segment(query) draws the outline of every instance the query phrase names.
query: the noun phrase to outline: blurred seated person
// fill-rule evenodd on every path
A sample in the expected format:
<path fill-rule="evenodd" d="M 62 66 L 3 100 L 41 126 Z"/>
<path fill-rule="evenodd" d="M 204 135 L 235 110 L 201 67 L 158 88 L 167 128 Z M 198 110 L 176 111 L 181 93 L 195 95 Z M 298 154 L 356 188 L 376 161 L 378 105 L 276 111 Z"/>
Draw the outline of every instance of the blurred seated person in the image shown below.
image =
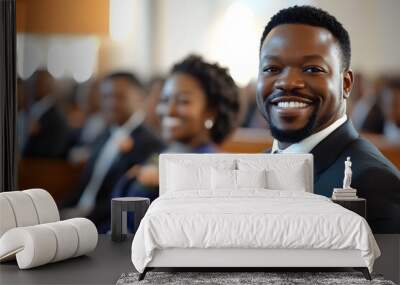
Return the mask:
<path fill-rule="evenodd" d="M 83 124 L 73 133 L 72 142 L 72 147 L 68 155 L 68 159 L 72 162 L 78 163 L 81 162 L 86 162 L 90 155 L 90 152 L 92 145 L 105 129 L 106 125 L 106 121 L 103 113 L 101 109 L 101 103 L 100 82 L 96 79 L 92 79 L 83 86 L 78 89 L 77 99 L 80 110 L 84 113 L 85 119 Z"/>
<path fill-rule="evenodd" d="M 158 76 L 153 78 L 152 78 L 148 84 L 147 90 L 146 103 L 146 115 L 145 122 L 148 127 L 158 134 L 162 133 L 161 132 L 161 124 L 160 119 L 156 111 L 156 108 L 159 102 L 161 94 L 162 89 L 165 82 L 165 78 Z"/>
<path fill-rule="evenodd" d="M 55 91 L 55 80 L 47 70 L 38 70 L 32 76 L 31 81 L 33 92 L 33 103 L 28 110 L 27 119 L 27 127 L 28 133 L 23 148 L 23 157 L 46 158 L 63 158 L 66 153 L 68 135 L 69 131 L 66 120 L 56 104 Z"/>
<path fill-rule="evenodd" d="M 200 57 L 193 55 L 174 65 L 164 85 L 157 111 L 160 117 L 163 137 L 169 142 L 169 146 L 165 149 L 163 153 L 212 153 L 217 152 L 217 144 L 221 143 L 236 127 L 239 113 L 239 104 L 238 89 L 228 71 L 217 64 L 213 64 L 206 62 Z M 114 197 L 128 196 L 147 197 L 153 200 L 158 197 L 158 155 L 149 160 L 145 166 L 140 167 L 136 166 L 130 169 L 119 181 L 113 192 Z"/>
<path fill-rule="evenodd" d="M 104 232 L 103 227 L 107 228 L 110 220 L 110 194 L 117 180 L 131 167 L 144 162 L 153 154 L 160 152 L 163 147 L 162 143 L 143 123 L 144 119 L 143 104 L 143 90 L 140 82 L 132 73 L 119 72 L 107 76 L 101 84 L 100 88 L 103 98 L 102 107 L 109 125 L 96 141 L 82 177 L 80 187 L 73 193 L 65 206 L 74 208 L 65 209 L 62 213 L 63 218 L 78 216 L 88 217 L 95 223 L 100 233 Z"/>
<path fill-rule="evenodd" d="M 359 73 L 357 73 L 354 80 L 354 87 L 351 92 L 350 101 L 348 105 L 349 111 L 353 123 L 355 128 L 360 131 L 364 132 L 381 134 L 383 132 L 384 116 L 383 112 L 380 105 L 380 91 L 375 89 L 371 81 L 363 75 Z"/>
<path fill-rule="evenodd" d="M 26 94 L 25 83 L 21 78 L 17 78 L 17 83 L 17 132 L 18 150 L 22 153 L 27 137 L 27 122 L 28 124 L 27 115 L 27 101 Z"/>
<path fill-rule="evenodd" d="M 397 79 L 390 82 L 385 90 L 382 95 L 382 102 L 383 108 L 385 115 L 385 119 L 383 133 L 384 137 L 389 141 L 393 143 L 400 144 L 400 79 Z"/>

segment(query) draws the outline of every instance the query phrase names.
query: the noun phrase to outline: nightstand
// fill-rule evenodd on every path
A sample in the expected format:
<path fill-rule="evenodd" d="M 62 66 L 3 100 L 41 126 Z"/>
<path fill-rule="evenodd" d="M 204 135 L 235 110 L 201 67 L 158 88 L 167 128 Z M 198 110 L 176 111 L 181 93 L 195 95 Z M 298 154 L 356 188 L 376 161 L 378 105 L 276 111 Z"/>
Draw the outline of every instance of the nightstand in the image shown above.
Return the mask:
<path fill-rule="evenodd" d="M 366 218 L 366 199 L 360 198 L 355 198 L 357 199 L 347 200 L 343 200 L 331 199 L 333 202 L 338 204 L 345 208 L 350 210 L 356 213 L 364 218 Z"/>

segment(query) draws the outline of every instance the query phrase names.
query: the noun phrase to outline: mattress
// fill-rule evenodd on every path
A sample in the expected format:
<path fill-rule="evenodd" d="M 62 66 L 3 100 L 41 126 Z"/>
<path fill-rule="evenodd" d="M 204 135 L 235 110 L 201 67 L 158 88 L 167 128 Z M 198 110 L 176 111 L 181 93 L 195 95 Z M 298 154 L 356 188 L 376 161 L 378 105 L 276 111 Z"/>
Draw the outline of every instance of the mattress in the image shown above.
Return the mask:
<path fill-rule="evenodd" d="M 280 249 L 306 249 L 359 250 L 366 265 L 371 272 L 374 261 L 381 254 L 367 222 L 360 216 L 332 202 L 328 198 L 307 192 L 258 189 L 247 189 L 239 191 L 222 191 L 219 195 L 215 193 L 208 195 L 204 193 L 200 196 L 198 191 L 171 192 L 165 194 L 154 201 L 141 222 L 132 244 L 132 261 L 136 269 L 141 273 L 153 258 L 155 250 L 178 248 L 205 249 L 211 248 Z"/>

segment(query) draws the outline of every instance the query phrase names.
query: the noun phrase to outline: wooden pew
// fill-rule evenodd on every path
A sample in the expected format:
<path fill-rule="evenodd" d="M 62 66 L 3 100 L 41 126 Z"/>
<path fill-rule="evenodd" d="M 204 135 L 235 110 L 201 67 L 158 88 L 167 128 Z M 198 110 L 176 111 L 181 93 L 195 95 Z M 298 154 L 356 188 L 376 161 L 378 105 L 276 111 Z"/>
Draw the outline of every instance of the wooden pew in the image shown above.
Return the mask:
<path fill-rule="evenodd" d="M 267 130 L 262 129 L 240 128 L 235 131 L 231 137 L 226 140 L 219 148 L 221 152 L 234 153 L 259 153 L 263 152 L 271 147 L 273 139 Z"/>
<path fill-rule="evenodd" d="M 272 142 L 273 140 L 268 131 L 263 129 L 258 129 L 238 128 L 232 136 L 225 141 L 220 147 L 221 152 L 244 153 L 259 153 L 264 151 L 272 146 Z M 400 144 L 394 144 L 389 142 L 383 137 L 378 135 L 372 134 L 363 134 L 361 135 L 370 141 L 400 170 Z"/>
<path fill-rule="evenodd" d="M 381 151 L 383 155 L 389 159 L 399 170 L 400 168 L 400 142 L 397 144 L 387 141 L 383 136 L 375 134 L 367 133 L 363 133 L 362 136 L 370 141 Z"/>
<path fill-rule="evenodd" d="M 24 159 L 19 162 L 18 169 L 18 189 L 22 190 L 30 188 L 42 188 L 48 191 L 53 197 L 58 205 L 68 197 L 70 192 L 76 190 L 84 165 L 74 165 L 67 162 L 68 161 L 53 159 Z"/>
<path fill-rule="evenodd" d="M 19 189 L 36 188 L 43 188 L 50 192 L 58 204 L 70 195 L 68 194 L 77 188 L 84 165 L 74 165 L 62 160 L 34 159 L 25 159 L 20 161 L 19 166 L 19 175 L 18 177 Z M 221 152 L 240 153 L 261 153 L 272 146 L 272 138 L 266 130 L 260 129 L 242 129 L 237 130 L 231 137 L 220 146 Z M 388 143 L 385 139 L 380 136 L 365 134 L 364 136 L 376 145 L 380 150 L 396 167 L 400 169 L 400 146 Z"/>

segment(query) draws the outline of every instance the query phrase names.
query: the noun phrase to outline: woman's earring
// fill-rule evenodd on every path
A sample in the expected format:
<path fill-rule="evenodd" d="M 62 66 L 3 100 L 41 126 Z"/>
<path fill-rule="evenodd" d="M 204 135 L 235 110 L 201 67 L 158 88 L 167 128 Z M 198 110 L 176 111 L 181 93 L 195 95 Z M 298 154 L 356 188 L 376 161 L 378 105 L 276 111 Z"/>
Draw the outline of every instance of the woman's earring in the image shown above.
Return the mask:
<path fill-rule="evenodd" d="M 210 129 L 212 128 L 214 124 L 213 120 L 209 119 L 205 120 L 204 124 L 205 128 L 209 130 Z"/>

